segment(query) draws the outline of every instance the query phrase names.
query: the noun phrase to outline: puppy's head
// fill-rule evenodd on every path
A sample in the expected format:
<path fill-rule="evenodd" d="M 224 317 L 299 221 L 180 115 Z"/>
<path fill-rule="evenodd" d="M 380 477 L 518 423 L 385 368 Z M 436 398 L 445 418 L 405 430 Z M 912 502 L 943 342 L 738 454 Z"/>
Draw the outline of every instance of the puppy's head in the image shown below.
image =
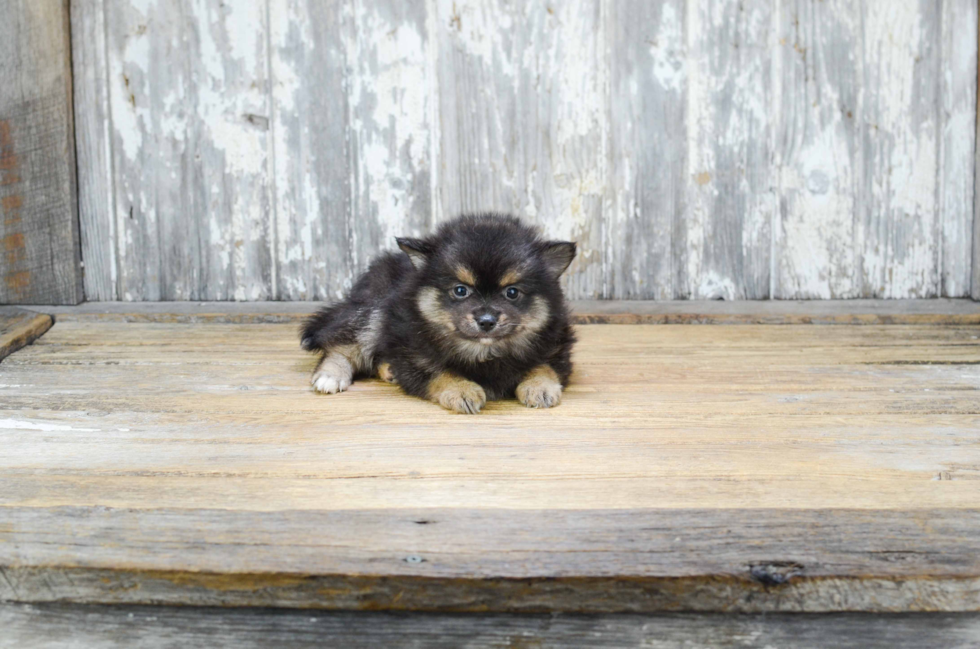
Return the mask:
<path fill-rule="evenodd" d="M 424 239 L 398 238 L 398 245 L 409 257 L 419 274 L 419 288 L 415 297 L 419 311 L 442 337 L 450 341 L 461 355 L 478 361 L 517 351 L 546 326 L 554 307 L 562 299 L 559 278 L 574 258 L 576 250 L 574 242 L 543 241 L 535 230 L 510 217 L 486 215 L 465 217 L 444 224 L 434 236 Z"/>

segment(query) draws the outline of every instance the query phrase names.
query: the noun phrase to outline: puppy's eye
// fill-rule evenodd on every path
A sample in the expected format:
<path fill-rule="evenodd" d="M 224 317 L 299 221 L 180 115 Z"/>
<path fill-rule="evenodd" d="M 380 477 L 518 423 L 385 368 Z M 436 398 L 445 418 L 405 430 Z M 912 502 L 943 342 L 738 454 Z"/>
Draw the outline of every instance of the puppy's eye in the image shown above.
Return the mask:
<path fill-rule="evenodd" d="M 458 298 L 464 298 L 468 296 L 470 292 L 468 288 L 464 285 L 456 285 L 453 289 L 453 295 Z"/>
<path fill-rule="evenodd" d="M 505 291 L 505 295 L 508 299 L 512 300 L 516 300 L 521 294 L 520 290 L 514 287 L 508 287 Z"/>

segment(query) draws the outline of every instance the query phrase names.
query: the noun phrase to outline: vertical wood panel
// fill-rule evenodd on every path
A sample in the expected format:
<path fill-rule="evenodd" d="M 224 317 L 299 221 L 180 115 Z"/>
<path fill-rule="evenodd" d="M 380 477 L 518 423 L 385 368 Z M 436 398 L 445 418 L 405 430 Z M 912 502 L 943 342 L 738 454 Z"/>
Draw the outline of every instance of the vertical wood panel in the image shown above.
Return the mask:
<path fill-rule="evenodd" d="M 606 264 L 612 262 L 603 255 L 603 209 L 608 180 L 604 151 L 607 125 L 606 49 L 600 1 L 580 0 L 558 3 L 440 0 L 438 8 L 440 127 L 439 213 L 447 217 L 463 211 L 501 210 L 513 212 L 543 226 L 548 236 L 577 240 L 580 254 L 564 277 L 570 297 L 601 296 Z"/>
<path fill-rule="evenodd" d="M 102 0 L 71 0 L 72 53 L 78 188 L 78 204 L 81 240 L 81 254 L 84 261 L 84 284 L 86 299 L 93 301 L 115 300 L 119 297 L 116 290 L 117 273 L 115 253 L 116 249 L 111 141 L 111 117 L 109 109 L 108 76 L 106 41 L 105 7 Z"/>
<path fill-rule="evenodd" d="M 7 0 L 0 4 L 0 277 L 0 303 L 51 304 L 76 304 L 83 299 L 79 252 L 74 145 L 71 103 L 71 76 L 68 5 L 64 0 Z"/>
<path fill-rule="evenodd" d="M 675 297 L 699 299 L 762 299 L 770 296 L 771 223 L 775 207 L 769 156 L 773 117 L 770 106 L 772 41 L 771 3 L 736 0 L 714 0 L 688 3 L 687 173 L 688 201 L 674 241 Z"/>
<path fill-rule="evenodd" d="M 607 23 L 610 63 L 609 159 L 611 204 L 604 215 L 607 233 L 603 249 L 607 270 L 603 295 L 618 298 L 673 299 L 674 231 L 680 227 L 688 185 L 685 111 L 687 70 L 685 32 L 685 3 L 681 0 L 623 0 L 613 4 Z"/>
<path fill-rule="evenodd" d="M 260 3 L 228 3 L 217 0 L 147 0 L 139 2 L 111 2 L 112 10 L 107 11 L 111 115 L 112 113 L 118 256 L 121 269 L 119 293 L 124 300 L 213 299 L 257 300 L 271 298 L 270 185 L 267 169 L 269 118 L 265 19 L 265 6 Z"/>
<path fill-rule="evenodd" d="M 862 293 L 856 282 L 856 224 L 865 205 L 862 157 L 861 85 L 859 48 L 862 39 L 860 6 L 848 0 L 815 3 L 805 0 L 779 2 L 776 25 L 778 41 L 775 82 L 779 119 L 774 145 L 774 166 L 778 171 L 779 214 L 774 230 L 773 297 L 779 299 L 825 299 L 855 297 Z"/>
<path fill-rule="evenodd" d="M 978 23 L 977 0 L 943 0 L 942 10 L 941 57 L 942 102 L 940 112 L 940 211 L 942 222 L 942 239 L 941 296 L 956 297 L 969 295 L 973 222 L 972 216 L 975 187 L 975 167 L 974 158 L 976 143 L 978 41 L 976 31 L 967 27 Z"/>
<path fill-rule="evenodd" d="M 352 155 L 353 208 L 351 248 L 354 273 L 362 272 L 379 250 L 393 248 L 395 236 L 426 233 L 432 225 L 430 200 L 431 192 L 430 101 L 436 101 L 437 95 L 430 90 L 433 83 L 427 29 L 427 9 L 424 0 L 352 0 L 353 36 L 348 57 L 351 74 L 349 91 Z"/>
<path fill-rule="evenodd" d="M 933 0 L 910 2 L 867 0 L 863 8 L 862 22 L 864 31 L 861 45 L 854 54 L 862 61 L 863 106 L 859 115 L 862 122 L 862 157 L 865 192 L 855 244 L 861 293 L 868 297 L 936 297 L 939 290 L 941 231 L 938 198 L 938 159 L 940 88 L 940 6 Z"/>
<path fill-rule="evenodd" d="M 273 112 L 275 205 L 277 268 L 277 298 L 285 300 L 337 299 L 350 284 L 352 227 L 351 210 L 350 154 L 347 89 L 347 49 L 349 42 L 350 18 L 343 3 L 314 0 L 269 0 Z"/>

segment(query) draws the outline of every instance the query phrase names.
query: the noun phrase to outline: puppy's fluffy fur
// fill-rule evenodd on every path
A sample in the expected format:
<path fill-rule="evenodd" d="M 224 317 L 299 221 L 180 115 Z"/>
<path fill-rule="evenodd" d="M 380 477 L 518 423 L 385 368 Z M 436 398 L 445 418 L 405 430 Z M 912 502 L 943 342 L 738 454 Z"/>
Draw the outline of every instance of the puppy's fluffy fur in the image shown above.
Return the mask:
<path fill-rule="evenodd" d="M 375 375 L 400 385 L 404 391 L 460 413 L 478 413 L 488 400 L 516 397 L 528 407 L 550 407 L 558 404 L 572 368 L 570 356 L 574 338 L 559 278 L 575 256 L 575 243 L 542 240 L 536 231 L 513 217 L 488 214 L 461 217 L 442 225 L 436 234 L 422 239 L 398 238 L 401 253 L 386 253 L 377 258 L 355 284 L 347 299 L 319 311 L 306 322 L 302 331 L 302 348 L 324 354 L 311 379 L 317 391 L 331 393 L 345 391 L 355 377 Z"/>

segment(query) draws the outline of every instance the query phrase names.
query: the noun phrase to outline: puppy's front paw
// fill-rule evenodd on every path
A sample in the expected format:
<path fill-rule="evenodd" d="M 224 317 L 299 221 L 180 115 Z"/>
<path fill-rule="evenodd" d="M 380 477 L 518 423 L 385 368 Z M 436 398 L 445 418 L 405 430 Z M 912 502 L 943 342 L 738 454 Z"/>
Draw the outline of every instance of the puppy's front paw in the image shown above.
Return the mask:
<path fill-rule="evenodd" d="M 519 401 L 527 407 L 538 408 L 548 408 L 560 404 L 562 393 L 562 386 L 556 374 L 550 367 L 543 365 L 532 370 L 516 388 L 516 395 Z"/>
<path fill-rule="evenodd" d="M 317 391 L 326 394 L 331 394 L 347 390 L 350 384 L 350 380 L 342 376 L 338 376 L 323 372 L 317 372 L 312 376 L 311 383 Z"/>
<path fill-rule="evenodd" d="M 429 389 L 430 398 L 445 408 L 461 414 L 478 414 L 486 402 L 486 394 L 483 388 L 477 383 L 444 373 L 435 378 L 430 384 Z"/>

